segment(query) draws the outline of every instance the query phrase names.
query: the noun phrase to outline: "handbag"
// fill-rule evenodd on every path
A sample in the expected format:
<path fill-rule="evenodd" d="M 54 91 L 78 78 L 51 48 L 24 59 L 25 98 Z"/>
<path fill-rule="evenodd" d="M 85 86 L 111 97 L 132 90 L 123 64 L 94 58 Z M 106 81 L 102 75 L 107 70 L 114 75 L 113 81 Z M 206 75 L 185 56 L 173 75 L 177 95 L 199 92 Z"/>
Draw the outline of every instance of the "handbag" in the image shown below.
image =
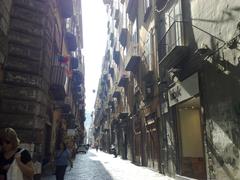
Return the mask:
<path fill-rule="evenodd" d="M 7 172 L 7 179 L 10 180 L 24 180 L 23 178 L 23 174 L 18 165 L 15 159 L 10 166 Z"/>
<path fill-rule="evenodd" d="M 23 174 L 16 161 L 16 159 L 14 159 L 9 168 L 7 172 L 7 180 L 24 180 Z M 25 149 L 22 149 L 18 152 L 20 153 Z"/>

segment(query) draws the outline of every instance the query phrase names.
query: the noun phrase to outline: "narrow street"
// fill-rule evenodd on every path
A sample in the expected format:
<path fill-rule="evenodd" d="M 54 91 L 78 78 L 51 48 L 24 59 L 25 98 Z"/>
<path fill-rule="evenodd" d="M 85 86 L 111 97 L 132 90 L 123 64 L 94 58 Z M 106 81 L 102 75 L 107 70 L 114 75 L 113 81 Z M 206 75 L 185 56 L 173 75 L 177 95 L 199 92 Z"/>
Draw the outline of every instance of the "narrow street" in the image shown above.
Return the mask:
<path fill-rule="evenodd" d="M 96 152 L 95 149 L 90 149 L 87 154 L 78 154 L 74 162 L 73 168 L 69 171 L 69 166 L 65 176 L 65 180 L 132 180 L 136 179 L 141 180 L 171 180 L 171 178 L 162 175 L 147 168 L 134 165 L 129 160 L 123 160 L 119 157 L 113 159 L 113 155 L 108 154 L 101 151 Z M 44 180 L 53 180 L 55 179 L 54 175 L 42 178 Z"/>
<path fill-rule="evenodd" d="M 85 154 L 74 154 L 73 169 L 67 168 L 65 180 L 162 180 L 166 179 L 187 180 L 240 180 L 240 30 L 240 0 L 93 0 L 0 0 L 0 179 L 20 180 L 22 175 L 37 180 L 40 175 L 42 180 L 55 180 L 53 159 L 65 168 L 71 155 L 66 149 L 73 153 L 91 147 L 103 150 L 98 152 L 92 148 Z M 122 156 L 115 158 L 107 153 L 110 149 Z M 12 169 L 12 164 L 20 167 L 19 176 Z M 58 180 L 63 178 L 62 169 L 57 168 Z M 19 163 L 13 163 L 16 158 Z"/>

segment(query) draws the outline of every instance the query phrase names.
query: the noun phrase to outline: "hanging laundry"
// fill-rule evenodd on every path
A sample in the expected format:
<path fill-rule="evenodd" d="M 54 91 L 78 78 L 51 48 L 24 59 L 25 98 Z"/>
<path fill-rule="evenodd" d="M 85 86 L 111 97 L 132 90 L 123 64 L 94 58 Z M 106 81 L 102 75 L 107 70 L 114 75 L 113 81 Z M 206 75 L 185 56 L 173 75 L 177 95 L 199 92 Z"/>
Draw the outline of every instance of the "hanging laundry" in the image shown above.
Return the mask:
<path fill-rule="evenodd" d="M 66 69 L 65 67 L 65 72 L 66 76 L 70 78 L 71 76 L 72 78 L 72 70 L 71 70 L 67 67 Z"/>
<path fill-rule="evenodd" d="M 70 56 L 64 56 L 63 61 L 64 64 L 68 63 L 69 59 L 70 61 Z"/>
<path fill-rule="evenodd" d="M 70 60 L 70 56 L 66 56 L 58 55 L 54 58 L 58 60 L 58 62 L 62 63 L 63 64 L 67 64 Z"/>

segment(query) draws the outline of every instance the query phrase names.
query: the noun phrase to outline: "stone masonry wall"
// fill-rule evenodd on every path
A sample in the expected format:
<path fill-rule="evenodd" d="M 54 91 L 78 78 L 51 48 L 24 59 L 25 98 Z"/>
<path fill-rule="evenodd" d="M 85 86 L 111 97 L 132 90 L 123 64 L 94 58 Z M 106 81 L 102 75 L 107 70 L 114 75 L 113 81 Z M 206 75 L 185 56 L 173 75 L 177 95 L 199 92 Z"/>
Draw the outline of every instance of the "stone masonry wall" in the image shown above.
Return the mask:
<path fill-rule="evenodd" d="M 201 79 L 202 103 L 204 107 L 204 113 L 206 126 L 205 137 L 206 157 L 207 163 L 208 179 L 239 179 L 240 176 L 239 171 L 240 164 L 239 153 L 239 149 L 240 143 L 237 137 L 240 135 L 239 126 L 239 92 L 240 88 L 237 68 L 239 64 L 240 53 L 234 47 L 229 49 L 228 43 L 240 32 L 237 28 L 237 24 L 239 23 L 239 2 L 236 0 L 232 1 L 216 0 L 209 1 L 205 0 L 197 0 L 193 1 L 184 2 L 185 12 L 185 17 L 186 24 L 193 24 L 195 27 L 188 26 L 188 34 L 193 36 L 187 39 L 194 39 L 197 47 L 207 47 L 214 53 L 208 58 L 202 58 L 201 60 L 204 65 L 204 70 L 201 75 Z"/>

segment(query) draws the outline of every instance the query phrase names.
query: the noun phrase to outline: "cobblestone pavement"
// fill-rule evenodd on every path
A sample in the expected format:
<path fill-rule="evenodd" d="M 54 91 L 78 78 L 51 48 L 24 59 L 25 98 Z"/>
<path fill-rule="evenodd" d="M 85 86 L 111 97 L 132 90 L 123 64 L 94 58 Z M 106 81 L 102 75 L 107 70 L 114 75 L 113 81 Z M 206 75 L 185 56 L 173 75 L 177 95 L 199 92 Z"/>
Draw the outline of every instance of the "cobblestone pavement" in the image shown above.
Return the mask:
<path fill-rule="evenodd" d="M 173 180 L 173 179 L 162 175 L 149 169 L 145 167 L 137 166 L 133 164 L 127 160 L 123 160 L 119 157 L 113 159 L 113 155 L 108 154 L 101 151 L 96 152 L 96 150 L 90 149 L 87 154 L 78 154 L 74 162 L 73 167 L 69 172 L 68 168 L 65 176 L 65 180 L 136 180 L 134 179 L 141 180 Z M 55 180 L 54 176 L 43 177 L 42 180 Z"/>

